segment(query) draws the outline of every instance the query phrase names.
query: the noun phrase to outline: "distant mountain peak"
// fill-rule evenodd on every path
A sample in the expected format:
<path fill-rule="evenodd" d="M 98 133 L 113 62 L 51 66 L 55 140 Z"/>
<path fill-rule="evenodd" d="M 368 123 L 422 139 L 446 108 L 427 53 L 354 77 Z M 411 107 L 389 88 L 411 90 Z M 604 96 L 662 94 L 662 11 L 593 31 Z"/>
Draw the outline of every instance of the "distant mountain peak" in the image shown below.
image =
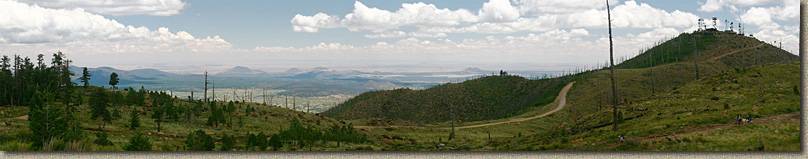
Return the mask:
<path fill-rule="evenodd" d="M 217 74 L 236 75 L 252 75 L 265 74 L 269 74 L 265 72 L 264 71 L 251 69 L 247 67 L 243 66 L 236 66 L 231 69 L 225 71 Z"/>
<path fill-rule="evenodd" d="M 304 71 L 297 68 L 291 68 L 287 70 L 286 69 L 285 73 L 299 73 Z"/>
<path fill-rule="evenodd" d="M 480 72 L 484 71 L 476 67 L 469 67 L 465 69 L 462 71 L 473 72 Z"/>

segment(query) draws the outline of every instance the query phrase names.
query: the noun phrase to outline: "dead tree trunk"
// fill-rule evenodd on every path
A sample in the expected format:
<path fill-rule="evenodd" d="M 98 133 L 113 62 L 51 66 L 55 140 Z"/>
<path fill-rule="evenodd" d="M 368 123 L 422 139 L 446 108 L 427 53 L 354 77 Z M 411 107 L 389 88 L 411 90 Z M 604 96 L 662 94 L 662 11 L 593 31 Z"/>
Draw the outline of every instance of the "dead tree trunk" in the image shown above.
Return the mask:
<path fill-rule="evenodd" d="M 614 63 L 613 48 L 612 31 L 611 26 L 610 7 L 608 1 L 609 0 L 606 0 L 607 6 L 607 14 L 609 29 L 610 52 L 610 64 L 611 74 L 610 76 L 612 88 L 612 95 L 614 119 L 614 124 L 613 131 L 617 131 L 618 130 L 617 121 L 617 100 L 616 87 L 614 79 Z"/>

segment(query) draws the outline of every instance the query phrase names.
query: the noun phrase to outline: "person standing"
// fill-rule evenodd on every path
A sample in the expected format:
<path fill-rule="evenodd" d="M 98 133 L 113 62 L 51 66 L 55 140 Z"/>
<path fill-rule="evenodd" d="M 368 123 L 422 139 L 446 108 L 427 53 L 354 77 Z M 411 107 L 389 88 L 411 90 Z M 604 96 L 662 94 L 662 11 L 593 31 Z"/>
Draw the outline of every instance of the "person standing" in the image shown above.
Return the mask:
<path fill-rule="evenodd" d="M 747 115 L 747 124 L 751 124 L 751 116 Z"/>

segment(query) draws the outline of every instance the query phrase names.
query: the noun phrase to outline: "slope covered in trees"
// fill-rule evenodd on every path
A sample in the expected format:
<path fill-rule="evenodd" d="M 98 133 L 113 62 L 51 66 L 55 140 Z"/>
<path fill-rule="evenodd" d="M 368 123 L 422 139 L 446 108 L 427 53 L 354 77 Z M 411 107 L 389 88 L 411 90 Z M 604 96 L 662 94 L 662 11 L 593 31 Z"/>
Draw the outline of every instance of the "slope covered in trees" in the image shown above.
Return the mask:
<path fill-rule="evenodd" d="M 497 119 L 515 115 L 526 108 L 544 105 L 552 102 L 567 81 L 557 78 L 549 79 L 531 80 L 521 77 L 502 74 L 504 75 L 484 77 L 455 84 L 446 84 L 423 90 L 399 89 L 387 91 L 376 91 L 363 93 L 333 108 L 322 113 L 327 116 L 343 119 L 374 118 L 399 119 L 417 122 L 431 122 L 448 121 L 452 119 L 467 121 Z"/>

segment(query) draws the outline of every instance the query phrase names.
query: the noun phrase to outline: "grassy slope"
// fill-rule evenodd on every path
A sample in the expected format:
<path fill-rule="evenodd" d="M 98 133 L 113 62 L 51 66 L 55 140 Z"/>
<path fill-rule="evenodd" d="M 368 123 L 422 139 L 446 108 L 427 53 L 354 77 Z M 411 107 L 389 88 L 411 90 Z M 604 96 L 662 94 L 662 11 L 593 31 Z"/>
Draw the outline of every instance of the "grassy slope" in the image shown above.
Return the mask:
<path fill-rule="evenodd" d="M 656 117 L 650 120 L 646 116 L 628 122 L 650 123 L 655 125 L 650 126 L 622 127 L 618 133 L 609 133 L 612 127 L 607 127 L 591 130 L 588 137 L 572 134 L 588 126 L 607 124 L 612 118 L 610 109 L 606 109 L 608 102 L 609 89 L 608 70 L 601 70 L 577 74 L 568 77 L 577 82 L 568 95 L 568 107 L 545 118 L 515 123 L 467 129 L 455 130 L 459 140 L 446 141 L 450 130 L 440 128 L 448 126 L 448 121 L 421 127 L 368 128 L 369 132 L 409 138 L 418 141 L 417 145 L 397 140 L 388 145 L 388 149 L 407 150 L 434 150 L 433 143 L 442 143 L 452 147 L 464 145 L 465 150 L 519 150 L 564 149 L 593 150 L 615 150 L 614 146 L 601 147 L 597 144 L 593 147 L 576 147 L 568 143 L 581 137 L 583 141 L 576 145 L 612 142 L 619 133 L 625 135 L 630 132 L 630 138 L 664 132 L 654 132 L 662 130 L 686 130 L 694 128 L 689 126 L 701 126 L 710 125 L 710 121 L 725 120 L 724 116 L 712 116 L 721 111 L 708 114 L 695 113 L 700 118 L 689 120 L 675 120 L 676 116 L 687 115 L 681 109 L 699 99 L 711 102 L 712 110 L 724 103 L 717 102 L 731 101 L 735 103 L 730 110 L 748 110 L 752 108 L 742 100 L 731 100 L 718 95 L 719 101 L 712 101 L 712 94 L 719 93 L 697 94 L 710 87 L 692 86 L 700 82 L 707 81 L 722 72 L 749 71 L 742 68 L 750 67 L 756 63 L 752 58 L 760 57 L 760 63 L 770 63 L 797 59 L 797 57 L 767 44 L 756 48 L 754 45 L 732 46 L 729 40 L 716 39 L 717 42 L 700 51 L 700 55 L 704 55 L 699 62 L 702 81 L 694 82 L 696 77 L 692 61 L 668 63 L 654 67 L 654 74 L 650 74 L 650 68 L 629 68 L 616 70 L 618 94 L 633 107 L 651 107 L 652 105 L 643 105 L 639 103 L 662 99 L 671 100 L 666 102 L 681 102 L 673 106 L 667 106 L 668 111 L 678 113 L 669 117 Z M 788 93 L 797 78 L 799 67 L 795 64 L 776 64 L 763 67 L 771 73 L 777 72 L 786 74 L 787 81 L 781 80 L 779 86 L 787 92 L 775 92 L 757 93 L 783 97 L 779 98 L 798 102 L 797 95 Z M 778 108 L 776 112 L 760 109 L 761 117 L 789 112 L 788 108 Z M 690 98 L 699 98 L 686 101 L 666 96 L 676 91 L 678 96 L 689 94 Z M 768 103 L 777 107 L 788 107 L 797 108 L 796 104 Z M 713 149 L 701 149 L 704 150 L 740 150 L 724 146 L 719 146 Z M 785 150 L 794 149 L 791 145 L 786 144 L 781 148 L 773 148 L 767 150 Z M 656 94 L 651 95 L 650 80 L 655 80 Z M 536 107 L 533 114 L 546 111 L 545 107 Z M 494 122 L 492 121 L 479 121 L 477 122 L 465 122 L 461 125 Z M 735 50 L 743 50 L 715 59 L 711 59 Z M 746 87 L 773 83 L 748 83 Z M 592 134 L 603 132 L 603 136 L 591 137 Z M 740 38 L 727 35 L 718 34 L 724 38 Z M 354 120 L 355 124 L 362 124 L 365 120 Z M 730 51 L 715 48 L 735 48 Z M 623 117 L 636 116 L 630 112 Z M 749 97 L 734 97 L 743 98 L 747 101 L 753 99 Z M 664 150 L 678 150 L 667 146 Z M 519 134 L 526 136 L 530 138 L 518 138 Z M 744 40 L 752 42 L 757 41 L 750 38 Z M 493 141 L 488 141 L 489 132 Z M 653 108 L 648 108 L 652 111 L 660 111 Z M 787 125 L 783 127 L 792 127 L 796 125 Z M 771 139 L 774 144 L 779 141 Z M 595 119 L 586 120 L 590 116 Z M 683 83 L 691 86 L 682 86 Z M 529 116 L 524 114 L 518 116 Z M 599 100 L 602 104 L 598 105 Z"/>
<path fill-rule="evenodd" d="M 749 127 L 732 127 L 728 129 L 711 132 L 681 135 L 682 132 L 702 129 L 730 122 L 734 116 L 740 114 L 744 116 L 748 114 L 756 118 L 775 116 L 799 111 L 799 95 L 793 91 L 793 87 L 799 85 L 799 63 L 788 63 L 784 64 L 770 64 L 728 73 L 685 84 L 676 90 L 663 92 L 646 100 L 638 101 L 620 110 L 626 112 L 624 118 L 641 114 L 646 115 L 625 121 L 618 132 L 611 132 L 611 125 L 590 129 L 598 125 L 611 123 L 611 111 L 605 110 L 594 113 L 584 113 L 586 117 L 595 116 L 590 120 L 581 119 L 572 121 L 565 136 L 561 131 L 540 133 L 527 139 L 517 139 L 521 146 L 515 149 L 561 149 L 594 150 L 705 150 L 744 151 L 761 139 L 770 150 L 783 150 L 794 151 L 799 150 L 799 136 L 790 134 L 798 134 L 799 122 L 778 122 L 768 125 L 757 125 Z M 668 135 L 680 132 L 679 138 L 689 138 L 691 142 L 656 144 L 644 138 L 651 136 L 661 136 Z M 616 135 L 625 135 L 630 142 L 617 146 Z M 541 136 L 555 136 L 562 136 L 558 138 L 541 138 Z M 535 139 L 539 139 L 542 144 L 533 144 Z M 645 112 L 636 108 L 649 108 Z M 762 77 L 757 77 L 757 72 L 761 73 Z M 728 104 L 728 109 L 724 109 L 724 104 Z M 752 107 L 757 107 L 759 111 L 754 111 Z M 576 132 L 578 128 L 586 131 Z M 582 139 L 574 143 L 567 142 Z M 604 115 L 593 116 L 599 113 Z M 778 133 L 772 134 L 776 129 Z"/>

